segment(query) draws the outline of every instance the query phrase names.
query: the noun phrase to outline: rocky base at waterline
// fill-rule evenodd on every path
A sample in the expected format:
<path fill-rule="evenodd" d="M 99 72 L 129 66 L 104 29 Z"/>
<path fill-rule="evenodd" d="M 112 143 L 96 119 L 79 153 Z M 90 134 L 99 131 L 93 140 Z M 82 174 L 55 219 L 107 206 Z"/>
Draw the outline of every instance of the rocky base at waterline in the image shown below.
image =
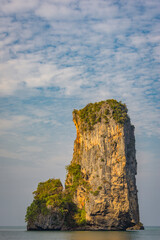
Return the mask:
<path fill-rule="evenodd" d="M 111 99 L 110 100 L 102 101 L 94 104 L 90 103 L 83 109 L 73 111 L 73 119 L 77 132 L 77 136 L 74 145 L 74 149 L 73 158 L 70 164 L 66 167 L 67 173 L 64 190 L 60 179 L 50 179 L 45 182 L 39 183 L 37 189 L 34 193 L 34 199 L 31 205 L 27 208 L 26 219 L 28 230 L 121 230 L 130 230 L 143 229 L 143 225 L 139 221 L 139 211 L 136 182 L 137 166 L 135 145 L 134 128 L 127 113 L 126 105 Z"/>
<path fill-rule="evenodd" d="M 135 225 L 126 229 L 127 230 L 144 230 L 144 227 L 142 223 L 140 222 Z"/>

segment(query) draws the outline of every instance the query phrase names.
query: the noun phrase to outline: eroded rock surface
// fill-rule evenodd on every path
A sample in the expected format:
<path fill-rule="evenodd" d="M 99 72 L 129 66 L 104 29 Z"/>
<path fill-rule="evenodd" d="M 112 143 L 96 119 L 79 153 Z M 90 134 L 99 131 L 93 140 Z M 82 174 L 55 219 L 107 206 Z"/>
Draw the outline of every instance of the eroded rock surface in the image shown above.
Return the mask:
<path fill-rule="evenodd" d="M 126 107 L 120 104 L 121 112 L 115 121 L 113 111 L 117 111 L 107 102 L 103 102 L 97 104 L 97 108 L 91 104 L 83 112 L 79 111 L 73 111 L 73 118 L 77 131 L 77 137 L 74 144 L 74 151 L 72 163 L 80 164 L 84 179 L 88 182 L 90 189 L 87 191 L 83 185 L 79 185 L 74 195 L 74 202 L 82 209 L 85 205 L 86 215 L 86 220 L 91 227 L 98 229 L 125 229 L 130 226 L 137 224 L 139 221 L 139 211 L 137 195 L 136 181 L 135 176 L 137 172 L 137 167 L 135 146 L 134 127 L 130 122 L 128 115 L 126 115 L 127 111 Z M 72 182 L 69 175 L 66 180 L 66 184 L 72 184 Z M 91 119 L 95 120 L 93 125 Z M 89 119 L 87 124 L 85 119 Z"/>

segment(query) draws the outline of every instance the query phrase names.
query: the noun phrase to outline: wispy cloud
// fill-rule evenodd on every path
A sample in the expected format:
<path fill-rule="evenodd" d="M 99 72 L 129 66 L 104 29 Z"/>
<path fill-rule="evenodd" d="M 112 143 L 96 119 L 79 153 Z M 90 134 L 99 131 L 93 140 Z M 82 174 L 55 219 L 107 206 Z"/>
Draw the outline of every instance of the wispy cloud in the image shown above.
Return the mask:
<path fill-rule="evenodd" d="M 135 122 L 140 125 L 140 129 L 150 129 L 150 132 L 157 132 L 158 123 L 155 124 L 155 130 L 151 127 L 153 119 L 147 121 L 146 125 L 140 123 L 139 118 L 133 116 L 141 116 L 145 119 L 148 111 L 148 105 L 151 112 L 154 112 L 153 116 L 157 117 L 158 113 L 157 104 L 159 100 L 158 92 L 159 88 L 159 44 L 160 42 L 159 33 L 158 10 L 160 6 L 158 1 L 151 2 L 149 1 L 121 1 L 117 3 L 113 1 L 65 1 L 35 0 L 24 3 L 18 0 L 1 1 L 1 14 L 2 24 L 0 30 L 2 34 L 1 43 L 1 71 L 0 92 L 3 97 L 17 94 L 17 91 L 31 91 L 31 89 L 42 88 L 46 89 L 53 87 L 57 88 L 57 92 L 61 97 L 66 96 L 83 97 L 85 103 L 90 99 L 95 102 L 101 96 L 104 98 L 116 98 L 121 99 L 129 105 L 130 110 Z M 132 102 L 139 107 L 134 108 Z M 158 122 L 155 118 L 153 122 Z"/>

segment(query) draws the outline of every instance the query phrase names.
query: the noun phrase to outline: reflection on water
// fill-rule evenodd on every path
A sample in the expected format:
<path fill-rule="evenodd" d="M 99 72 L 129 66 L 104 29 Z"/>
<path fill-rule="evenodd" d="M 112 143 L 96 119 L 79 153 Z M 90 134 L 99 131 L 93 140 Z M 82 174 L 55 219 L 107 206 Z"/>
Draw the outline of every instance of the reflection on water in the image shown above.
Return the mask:
<path fill-rule="evenodd" d="M 131 240 L 132 238 L 131 239 L 131 234 L 128 232 L 97 232 L 98 231 L 94 232 L 95 231 L 91 232 L 72 232 L 72 234 L 68 235 L 68 236 L 67 240 Z"/>

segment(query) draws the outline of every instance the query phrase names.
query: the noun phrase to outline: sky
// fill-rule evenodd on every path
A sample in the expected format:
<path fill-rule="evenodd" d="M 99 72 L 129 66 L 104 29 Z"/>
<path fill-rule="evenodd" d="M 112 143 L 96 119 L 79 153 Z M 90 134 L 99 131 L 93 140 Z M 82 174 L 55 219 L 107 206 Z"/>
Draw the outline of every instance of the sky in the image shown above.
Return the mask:
<path fill-rule="evenodd" d="M 32 202 L 33 198 L 32 192 L 36 189 L 38 183 L 53 178 L 60 178 L 64 184 L 66 174 L 65 166 L 69 164 L 72 158 L 74 141 L 76 137 L 76 130 L 72 120 L 72 109 L 80 109 L 89 103 L 113 98 L 127 104 L 131 121 L 135 125 L 136 151 L 138 166 L 137 182 L 140 214 L 141 221 L 146 225 L 160 225 L 160 210 L 159 206 L 160 192 L 160 160 L 160 83 L 159 78 L 160 70 L 160 0 L 43 0 L 0 0 L 0 225 L 25 225 L 24 219 L 27 206 Z"/>

